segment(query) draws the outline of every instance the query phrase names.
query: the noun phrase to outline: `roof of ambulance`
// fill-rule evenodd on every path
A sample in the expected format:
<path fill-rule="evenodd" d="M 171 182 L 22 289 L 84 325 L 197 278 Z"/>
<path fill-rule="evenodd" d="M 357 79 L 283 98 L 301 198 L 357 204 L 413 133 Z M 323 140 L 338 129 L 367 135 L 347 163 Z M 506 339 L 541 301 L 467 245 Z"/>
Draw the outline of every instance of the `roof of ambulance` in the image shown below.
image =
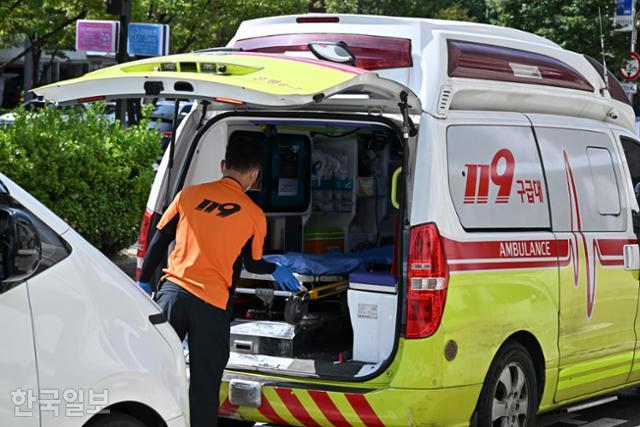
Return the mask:
<path fill-rule="evenodd" d="M 409 37 L 413 35 L 415 40 L 422 38 L 427 42 L 429 38 L 427 34 L 432 31 L 443 31 L 457 33 L 478 34 L 542 45 L 548 47 L 562 49 L 559 45 L 540 36 L 516 29 L 480 23 L 419 18 L 394 17 L 388 16 L 341 14 L 305 14 L 301 15 L 289 15 L 254 19 L 242 22 L 233 40 L 272 34 L 280 34 L 326 32 L 345 32 L 345 26 L 349 26 L 347 33 L 360 34 L 381 34 L 393 37 Z M 340 22 L 306 23 L 297 23 L 295 18 L 310 17 L 318 18 L 338 17 Z M 388 31 L 395 25 L 395 32 Z"/>

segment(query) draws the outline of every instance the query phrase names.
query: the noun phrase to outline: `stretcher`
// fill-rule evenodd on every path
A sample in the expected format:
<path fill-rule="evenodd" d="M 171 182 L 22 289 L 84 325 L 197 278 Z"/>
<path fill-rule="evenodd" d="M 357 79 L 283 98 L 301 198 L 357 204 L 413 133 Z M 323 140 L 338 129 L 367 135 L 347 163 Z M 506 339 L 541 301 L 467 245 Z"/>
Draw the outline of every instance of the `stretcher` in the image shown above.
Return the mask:
<path fill-rule="evenodd" d="M 298 324 L 304 317 L 307 313 L 308 305 L 308 301 L 319 300 L 345 292 L 348 288 L 349 282 L 341 276 L 316 276 L 295 274 L 296 278 L 301 282 L 302 287 L 301 291 L 297 292 L 286 291 L 260 287 L 256 288 L 248 287 L 237 287 L 234 292 L 238 295 L 254 295 L 263 302 L 266 309 L 270 310 L 273 304 L 275 298 L 286 298 L 284 313 L 285 320 L 291 324 Z M 243 271 L 240 279 L 265 281 L 274 282 L 272 275 L 259 275 Z"/>

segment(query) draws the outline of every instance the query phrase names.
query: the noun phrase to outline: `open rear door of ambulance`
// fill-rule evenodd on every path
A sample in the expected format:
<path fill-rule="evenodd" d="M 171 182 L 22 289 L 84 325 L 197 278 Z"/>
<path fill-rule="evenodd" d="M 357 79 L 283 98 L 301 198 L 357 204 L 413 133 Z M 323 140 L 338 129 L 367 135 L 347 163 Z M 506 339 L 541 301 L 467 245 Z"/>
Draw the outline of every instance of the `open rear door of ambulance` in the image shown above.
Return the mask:
<path fill-rule="evenodd" d="M 153 58 L 121 64 L 92 72 L 81 77 L 44 86 L 33 90 L 36 95 L 60 104 L 67 104 L 126 98 L 173 98 L 203 100 L 211 102 L 209 109 L 239 109 L 244 110 L 263 109 L 329 109 L 333 110 L 387 113 L 400 113 L 399 104 L 405 93 L 410 114 L 420 113 L 420 102 L 411 91 L 399 83 L 380 77 L 375 73 L 353 67 L 325 61 L 296 58 L 279 55 L 234 52 L 212 53 L 196 53 Z"/>

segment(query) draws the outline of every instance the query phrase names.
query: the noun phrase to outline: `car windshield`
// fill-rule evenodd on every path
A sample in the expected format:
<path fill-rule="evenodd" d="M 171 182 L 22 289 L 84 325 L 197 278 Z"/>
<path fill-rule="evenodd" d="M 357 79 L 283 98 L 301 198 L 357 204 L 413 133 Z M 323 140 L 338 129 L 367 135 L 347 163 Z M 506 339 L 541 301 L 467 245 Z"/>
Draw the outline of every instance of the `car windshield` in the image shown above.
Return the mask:
<path fill-rule="evenodd" d="M 23 106 L 23 108 L 27 111 L 31 111 L 43 108 L 46 104 L 45 101 L 37 100 L 31 100 L 33 101 L 26 102 Z"/>
<path fill-rule="evenodd" d="M 174 101 L 159 101 L 155 106 L 155 108 L 151 115 L 151 118 L 156 119 L 160 119 L 172 121 L 174 112 L 175 105 Z M 180 101 L 179 114 L 186 114 L 190 111 L 192 107 L 192 103 L 188 102 Z"/>
<path fill-rule="evenodd" d="M 171 120 L 173 116 L 174 108 L 174 103 L 158 103 L 155 108 L 151 116 L 153 118 L 157 118 Z"/>

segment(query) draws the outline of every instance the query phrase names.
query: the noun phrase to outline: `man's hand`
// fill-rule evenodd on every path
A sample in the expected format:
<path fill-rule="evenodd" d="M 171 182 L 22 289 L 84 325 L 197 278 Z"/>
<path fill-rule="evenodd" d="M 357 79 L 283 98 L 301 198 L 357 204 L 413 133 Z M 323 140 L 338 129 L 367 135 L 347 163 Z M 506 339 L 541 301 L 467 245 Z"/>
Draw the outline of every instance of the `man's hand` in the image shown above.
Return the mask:
<path fill-rule="evenodd" d="M 281 290 L 289 291 L 294 292 L 298 292 L 300 288 L 300 283 L 297 279 L 293 274 L 290 268 L 276 263 L 276 269 L 272 274 L 273 278 L 277 281 Z"/>
<path fill-rule="evenodd" d="M 152 289 L 150 283 L 146 282 L 139 281 L 138 280 L 137 285 L 149 295 L 153 294 L 152 293 Z"/>

